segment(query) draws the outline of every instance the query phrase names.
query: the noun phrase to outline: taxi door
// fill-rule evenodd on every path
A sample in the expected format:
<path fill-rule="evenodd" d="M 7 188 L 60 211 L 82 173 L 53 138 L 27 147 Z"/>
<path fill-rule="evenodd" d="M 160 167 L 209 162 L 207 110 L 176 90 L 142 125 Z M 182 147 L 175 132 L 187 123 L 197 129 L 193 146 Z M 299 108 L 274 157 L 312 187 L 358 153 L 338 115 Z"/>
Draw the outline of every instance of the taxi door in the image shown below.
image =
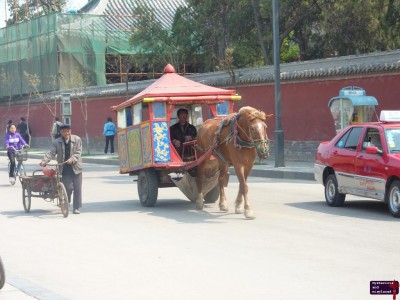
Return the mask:
<path fill-rule="evenodd" d="M 383 131 L 381 128 L 373 127 L 367 127 L 364 136 L 361 148 L 356 157 L 355 161 L 355 165 L 357 185 L 357 194 L 381 200 L 384 200 L 386 176 L 385 166 L 386 148 L 386 144 Z M 380 141 L 381 147 L 378 147 L 378 153 L 372 154 L 366 152 L 366 146 L 377 146 L 372 144 L 371 145 L 371 140 L 376 140 L 380 136 Z"/>
<path fill-rule="evenodd" d="M 338 183 L 339 190 L 344 191 L 342 188 L 346 189 L 351 188 L 356 184 L 354 177 L 355 171 L 354 164 L 357 152 L 357 147 L 361 138 L 361 134 L 364 128 L 356 126 L 349 129 L 338 141 L 332 151 L 330 161 L 331 161 L 331 165 L 335 171 Z"/>

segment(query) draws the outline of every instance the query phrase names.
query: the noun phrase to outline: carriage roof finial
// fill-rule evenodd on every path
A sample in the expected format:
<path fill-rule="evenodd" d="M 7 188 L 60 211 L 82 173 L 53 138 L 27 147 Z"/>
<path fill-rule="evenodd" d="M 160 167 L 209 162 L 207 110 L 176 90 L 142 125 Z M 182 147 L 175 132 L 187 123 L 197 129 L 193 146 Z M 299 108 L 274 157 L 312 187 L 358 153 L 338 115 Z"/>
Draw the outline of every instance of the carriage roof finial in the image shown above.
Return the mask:
<path fill-rule="evenodd" d="M 174 68 L 171 64 L 167 64 L 164 69 L 164 74 L 169 73 L 176 73 L 175 69 Z"/>

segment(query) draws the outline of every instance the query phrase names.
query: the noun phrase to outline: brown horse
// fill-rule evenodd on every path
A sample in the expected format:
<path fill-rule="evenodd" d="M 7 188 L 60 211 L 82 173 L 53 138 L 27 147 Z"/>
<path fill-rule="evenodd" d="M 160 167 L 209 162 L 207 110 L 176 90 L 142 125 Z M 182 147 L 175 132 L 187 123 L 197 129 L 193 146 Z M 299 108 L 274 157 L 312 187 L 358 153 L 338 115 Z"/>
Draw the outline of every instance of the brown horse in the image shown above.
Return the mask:
<path fill-rule="evenodd" d="M 210 147 L 215 148 L 212 155 L 198 166 L 197 177 L 197 185 L 198 193 L 196 201 L 196 209 L 203 209 L 203 194 L 204 182 L 219 171 L 218 183 L 220 192 L 219 205 L 221 211 L 228 211 L 228 207 L 224 188 L 227 184 L 228 172 L 228 166 L 233 165 L 240 184 L 235 203 L 235 214 L 243 213 L 242 203 L 244 197 L 244 213 L 246 218 L 251 219 L 255 218 L 254 214 L 250 207 L 248 196 L 247 178 L 257 155 L 261 159 L 266 159 L 269 155 L 269 143 L 268 141 L 266 119 L 272 116 L 251 107 L 247 106 L 241 108 L 238 113 L 230 114 L 224 119 L 210 119 L 204 122 L 198 131 L 197 138 L 197 142 L 198 150 L 200 155 L 206 152 Z"/>

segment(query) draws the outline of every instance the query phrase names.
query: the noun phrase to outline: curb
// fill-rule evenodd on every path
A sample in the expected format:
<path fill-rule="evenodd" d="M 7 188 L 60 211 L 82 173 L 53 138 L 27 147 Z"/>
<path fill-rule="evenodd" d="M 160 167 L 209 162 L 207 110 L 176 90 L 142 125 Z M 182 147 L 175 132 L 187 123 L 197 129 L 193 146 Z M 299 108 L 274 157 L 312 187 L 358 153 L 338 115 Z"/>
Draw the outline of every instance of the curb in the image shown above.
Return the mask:
<path fill-rule="evenodd" d="M 279 179 L 287 179 L 306 180 L 315 181 L 314 173 L 313 172 L 305 171 L 298 171 L 282 170 L 276 169 L 278 170 L 270 169 L 254 169 L 250 172 L 249 176 L 254 177 L 261 177 Z M 230 174 L 235 175 L 236 175 L 235 171 L 233 167 L 232 166 L 229 170 Z"/>
<path fill-rule="evenodd" d="M 265 169 L 259 168 L 253 168 L 249 175 L 249 176 L 254 177 L 259 177 L 279 179 L 287 179 L 306 180 L 315 181 L 314 173 L 307 168 L 305 170 L 301 170 L 301 168 L 297 168 L 285 167 L 277 168 L 269 167 Z M 115 159 L 101 158 L 86 157 L 82 157 L 83 164 L 84 163 L 119 166 L 119 161 Z M 30 153 L 29 156 L 31 158 L 40 159 L 43 157 L 43 153 L 38 154 Z M 236 176 L 235 171 L 233 167 L 229 167 L 229 173 Z M 0 152 L 0 156 L 6 156 L 6 152 Z M 299 170 L 292 170 L 297 169 Z"/>

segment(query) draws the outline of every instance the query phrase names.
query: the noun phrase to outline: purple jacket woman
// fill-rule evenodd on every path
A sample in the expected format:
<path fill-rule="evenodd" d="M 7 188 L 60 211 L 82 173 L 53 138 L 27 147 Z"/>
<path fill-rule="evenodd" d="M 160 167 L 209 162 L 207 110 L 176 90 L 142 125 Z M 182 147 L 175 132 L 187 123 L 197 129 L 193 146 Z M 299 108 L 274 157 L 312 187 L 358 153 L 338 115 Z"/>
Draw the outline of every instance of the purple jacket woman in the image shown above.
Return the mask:
<path fill-rule="evenodd" d="M 20 134 L 16 132 L 16 127 L 14 124 L 10 124 L 9 130 L 8 131 L 5 137 L 5 146 L 7 149 L 7 154 L 9 158 L 11 163 L 9 176 L 10 178 L 10 182 L 16 180 L 14 179 L 15 159 L 15 150 L 12 148 L 7 148 L 12 146 L 13 147 L 18 150 L 22 149 L 23 146 L 27 144 Z"/>

